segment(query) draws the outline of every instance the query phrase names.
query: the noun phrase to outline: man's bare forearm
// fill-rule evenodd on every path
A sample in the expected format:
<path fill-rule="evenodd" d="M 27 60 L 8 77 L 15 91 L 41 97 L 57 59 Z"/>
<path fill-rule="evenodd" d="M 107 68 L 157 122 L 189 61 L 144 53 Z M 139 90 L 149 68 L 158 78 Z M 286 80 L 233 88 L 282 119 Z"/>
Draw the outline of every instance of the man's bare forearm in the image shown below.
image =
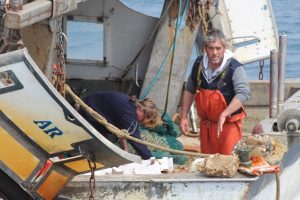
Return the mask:
<path fill-rule="evenodd" d="M 226 117 L 229 116 L 236 111 L 242 107 L 242 102 L 236 97 L 235 96 L 227 107 L 223 112 L 223 113 Z"/>
<path fill-rule="evenodd" d="M 181 114 L 181 118 L 185 119 L 186 117 L 187 119 L 187 115 L 193 102 L 194 96 L 194 94 L 190 93 L 191 92 L 185 90 L 183 94 L 182 105 Z"/>

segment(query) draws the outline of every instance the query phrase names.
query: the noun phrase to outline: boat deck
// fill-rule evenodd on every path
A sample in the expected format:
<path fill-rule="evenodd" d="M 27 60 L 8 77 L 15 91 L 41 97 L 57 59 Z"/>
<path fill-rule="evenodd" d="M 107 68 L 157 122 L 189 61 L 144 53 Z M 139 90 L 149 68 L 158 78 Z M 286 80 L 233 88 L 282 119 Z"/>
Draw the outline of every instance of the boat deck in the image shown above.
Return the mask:
<path fill-rule="evenodd" d="M 117 174 L 113 175 L 96 175 L 95 178 L 97 182 L 124 182 L 128 181 L 133 182 L 162 182 L 160 183 L 167 182 L 222 182 L 249 182 L 256 181 L 259 177 L 245 175 L 238 172 L 235 176 L 231 178 L 209 177 L 199 172 L 195 173 L 176 173 L 148 175 L 140 175 L 136 174 L 132 175 Z M 78 182 L 82 183 L 85 182 L 89 182 L 90 176 L 88 175 L 79 175 L 81 176 L 76 176 L 69 184 L 69 186 L 78 184 L 76 183 Z"/>
<path fill-rule="evenodd" d="M 172 200 L 209 199 L 230 199 L 245 199 L 249 194 L 251 185 L 256 183 L 255 182 L 260 178 L 248 176 L 238 173 L 232 178 L 220 178 L 208 177 L 198 173 L 176 173 L 172 174 L 148 175 L 112 175 L 96 176 L 95 180 L 96 189 L 93 195 L 95 199 L 125 199 L 154 200 L 163 199 L 167 200 L 172 199 Z M 90 195 L 90 175 L 81 175 L 74 178 L 62 192 L 60 197 L 72 199 L 87 199 Z"/>

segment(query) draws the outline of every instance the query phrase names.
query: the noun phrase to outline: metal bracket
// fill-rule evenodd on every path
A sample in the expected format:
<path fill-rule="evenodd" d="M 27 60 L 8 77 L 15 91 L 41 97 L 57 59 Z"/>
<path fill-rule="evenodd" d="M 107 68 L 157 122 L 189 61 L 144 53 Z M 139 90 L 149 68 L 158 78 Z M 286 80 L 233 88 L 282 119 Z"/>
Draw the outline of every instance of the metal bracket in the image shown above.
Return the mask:
<path fill-rule="evenodd" d="M 69 12 L 77 9 L 77 3 L 80 3 L 76 0 L 53 0 L 52 9 L 52 17 L 54 18 L 62 15 Z"/>
<path fill-rule="evenodd" d="M 88 150 L 90 149 L 84 144 L 82 143 L 77 146 L 77 147 L 79 151 L 79 153 L 89 161 L 91 162 L 95 162 L 95 158 L 96 158 L 95 154 Z"/>

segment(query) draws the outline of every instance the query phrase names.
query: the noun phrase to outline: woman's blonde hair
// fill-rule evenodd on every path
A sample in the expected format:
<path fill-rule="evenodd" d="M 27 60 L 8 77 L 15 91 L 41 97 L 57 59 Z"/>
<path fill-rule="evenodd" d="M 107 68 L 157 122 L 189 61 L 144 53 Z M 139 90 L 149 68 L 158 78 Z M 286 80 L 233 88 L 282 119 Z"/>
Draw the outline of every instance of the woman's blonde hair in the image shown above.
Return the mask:
<path fill-rule="evenodd" d="M 147 127 L 148 128 L 153 128 L 161 124 L 162 124 L 161 116 L 160 112 L 157 108 L 155 103 L 151 99 L 147 98 L 143 100 L 134 100 L 136 107 L 143 110 L 145 118 L 144 117 L 143 125 Z"/>

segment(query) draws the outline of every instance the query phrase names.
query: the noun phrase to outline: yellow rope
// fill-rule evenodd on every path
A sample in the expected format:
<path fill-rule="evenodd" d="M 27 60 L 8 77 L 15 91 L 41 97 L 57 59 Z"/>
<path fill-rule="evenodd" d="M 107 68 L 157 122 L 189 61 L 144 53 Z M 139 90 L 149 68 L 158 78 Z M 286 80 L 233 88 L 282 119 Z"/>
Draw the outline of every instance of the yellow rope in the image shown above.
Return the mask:
<path fill-rule="evenodd" d="M 198 133 L 192 133 L 185 131 L 187 132 L 183 132 L 184 135 L 190 137 L 198 137 L 201 135 Z"/>
<path fill-rule="evenodd" d="M 192 137 L 198 137 L 201 135 L 198 133 L 192 133 L 188 131 L 184 131 L 186 132 L 182 132 L 185 136 Z M 181 120 L 180 119 L 179 113 L 175 113 L 172 118 L 172 120 L 173 122 Z"/>
<path fill-rule="evenodd" d="M 121 130 L 115 126 L 107 122 L 107 120 L 102 116 L 87 105 L 76 95 L 73 92 L 68 85 L 65 85 L 65 91 L 87 112 L 93 117 L 101 124 L 107 128 L 110 132 L 114 134 L 118 137 L 121 138 L 125 138 L 132 141 L 142 144 L 146 145 L 153 148 L 158 149 L 169 152 L 175 154 L 179 154 L 192 156 L 199 157 L 207 157 L 211 154 L 206 154 L 191 152 L 176 150 L 160 146 L 157 145 L 146 141 L 141 140 L 137 138 L 130 136 L 127 130 Z"/>

